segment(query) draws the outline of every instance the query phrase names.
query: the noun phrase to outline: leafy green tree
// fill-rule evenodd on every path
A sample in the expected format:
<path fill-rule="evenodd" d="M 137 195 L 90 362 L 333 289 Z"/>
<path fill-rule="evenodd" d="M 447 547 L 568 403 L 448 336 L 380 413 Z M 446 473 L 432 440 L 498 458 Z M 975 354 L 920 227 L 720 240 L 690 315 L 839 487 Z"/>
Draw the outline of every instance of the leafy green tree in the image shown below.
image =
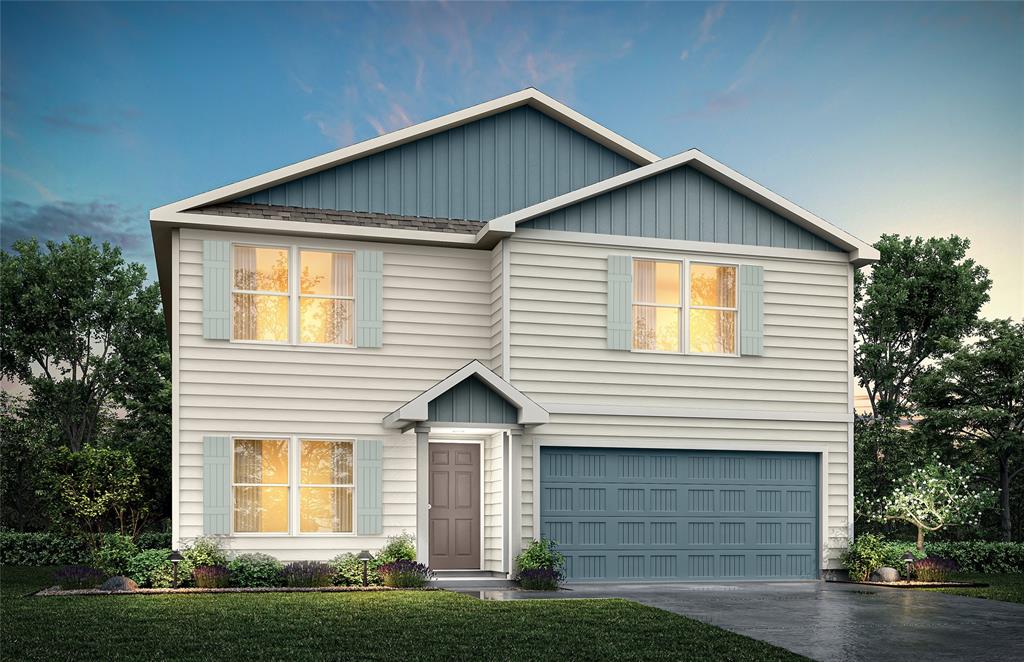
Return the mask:
<path fill-rule="evenodd" d="M 933 434 L 947 436 L 957 447 L 978 449 L 983 457 L 997 467 L 1002 532 L 1005 540 L 1012 539 L 1011 492 L 1013 483 L 1024 471 L 1024 321 L 1016 323 L 1008 319 L 980 322 L 976 342 L 962 345 L 924 373 L 916 382 L 913 393 L 923 417 L 921 428 Z"/>
<path fill-rule="evenodd" d="M 168 378 L 159 358 L 167 351 L 158 286 L 146 283 L 146 271 L 140 264 L 124 262 L 120 249 L 107 243 L 97 246 L 88 238 L 73 235 L 65 243 L 47 242 L 44 252 L 36 240 L 15 242 L 12 253 L 0 252 L 0 298 L 4 303 L 4 313 L 0 321 L 0 374 L 28 385 L 31 393 L 30 408 L 37 420 L 47 418 L 57 423 L 66 446 L 74 452 L 93 442 L 115 407 L 131 401 L 140 389 L 140 379 L 144 389 L 153 389 Z"/>
<path fill-rule="evenodd" d="M 883 235 L 875 245 L 880 253 L 880 260 L 872 266 L 870 275 L 858 270 L 855 275 L 855 370 L 859 384 L 867 391 L 873 416 L 893 420 L 907 414 L 912 407 L 909 398 L 911 385 L 927 361 L 939 358 L 947 351 L 945 341 L 961 339 L 973 330 L 981 307 L 989 298 L 991 283 L 987 270 L 965 256 L 970 244 L 969 240 L 955 236 L 928 239 Z"/>
<path fill-rule="evenodd" d="M 917 549 L 923 552 L 925 534 L 958 524 L 977 524 L 983 510 L 989 506 L 995 495 L 990 489 L 975 487 L 976 478 L 973 467 L 968 466 L 956 468 L 938 461 L 933 461 L 928 464 L 918 468 L 900 480 L 889 494 L 874 498 L 869 497 L 862 500 L 868 516 L 883 521 L 902 521 L 914 525 L 917 530 Z"/>
<path fill-rule="evenodd" d="M 48 522 L 46 511 L 50 492 L 44 488 L 41 476 L 53 452 L 56 440 L 60 438 L 60 432 L 45 420 L 36 421 L 25 416 L 25 403 L 19 398 L 3 391 L 0 395 L 0 526 L 20 531 L 34 531 L 46 529 Z"/>
<path fill-rule="evenodd" d="M 77 452 L 62 448 L 55 454 L 50 473 L 53 496 L 51 503 L 53 519 L 71 532 L 104 533 L 110 523 L 123 535 L 136 536 L 146 517 L 141 481 L 133 459 L 127 452 L 87 445 Z"/>

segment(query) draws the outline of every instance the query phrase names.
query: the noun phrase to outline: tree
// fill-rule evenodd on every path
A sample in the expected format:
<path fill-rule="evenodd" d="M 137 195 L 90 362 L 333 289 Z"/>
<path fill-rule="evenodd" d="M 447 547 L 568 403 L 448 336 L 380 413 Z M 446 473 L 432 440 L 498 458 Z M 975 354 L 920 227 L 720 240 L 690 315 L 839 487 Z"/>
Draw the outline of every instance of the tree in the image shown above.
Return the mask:
<path fill-rule="evenodd" d="M 25 403 L 19 398 L 3 391 L 0 395 L 0 526 L 21 531 L 44 530 L 48 524 L 47 511 L 50 492 L 43 488 L 43 469 L 47 466 L 60 435 L 53 425 L 49 425 L 46 420 L 36 421 L 25 416 Z"/>
<path fill-rule="evenodd" d="M 54 521 L 61 523 L 65 528 L 76 533 L 82 530 L 94 534 L 103 533 L 108 524 L 113 523 L 121 534 L 134 536 L 138 534 L 147 514 L 143 501 L 143 494 L 137 469 L 130 453 L 87 445 L 77 452 L 63 448 L 57 453 L 50 472 L 53 496 L 51 507 Z"/>
<path fill-rule="evenodd" d="M 937 531 L 948 526 L 962 524 L 977 524 L 982 511 L 989 506 L 995 494 L 987 488 L 979 489 L 973 486 L 974 474 L 972 467 L 955 468 L 936 460 L 915 470 L 899 481 L 890 494 L 879 498 L 868 497 L 860 500 L 867 509 L 866 515 L 880 521 L 901 521 L 910 523 L 917 528 L 917 550 L 924 551 L 924 533 Z"/>
<path fill-rule="evenodd" d="M 883 235 L 875 245 L 880 253 L 880 260 L 872 266 L 870 277 L 858 270 L 855 274 L 855 370 L 859 384 L 867 391 L 874 418 L 896 419 L 908 413 L 910 387 L 927 360 L 941 357 L 947 349 L 943 339 L 958 341 L 973 330 L 981 306 L 988 301 L 991 284 L 987 270 L 966 256 L 970 241 L 956 236 L 928 239 Z"/>
<path fill-rule="evenodd" d="M 998 468 L 1001 523 L 1004 539 L 1010 540 L 1012 536 L 1011 505 L 1011 485 L 1024 470 L 1024 321 L 1018 323 L 1006 319 L 981 322 L 976 343 L 962 345 L 924 373 L 915 383 L 914 394 L 923 417 L 921 428 L 933 434 L 947 436 L 962 447 L 975 447 Z"/>
<path fill-rule="evenodd" d="M 167 351 L 158 286 L 146 283 L 146 271 L 141 265 L 124 261 L 120 249 L 105 242 L 99 247 L 86 237 L 72 236 L 65 243 L 48 242 L 44 253 L 36 240 L 15 242 L 12 253 L 0 252 L 0 298 L 4 303 L 4 313 L 0 321 L 0 374 L 27 384 L 31 393 L 30 409 L 34 418 L 53 420 L 61 431 L 65 445 L 74 452 L 93 442 L 116 405 L 124 406 L 139 390 L 138 380 L 143 380 L 150 391 L 167 378 L 159 357 Z"/>

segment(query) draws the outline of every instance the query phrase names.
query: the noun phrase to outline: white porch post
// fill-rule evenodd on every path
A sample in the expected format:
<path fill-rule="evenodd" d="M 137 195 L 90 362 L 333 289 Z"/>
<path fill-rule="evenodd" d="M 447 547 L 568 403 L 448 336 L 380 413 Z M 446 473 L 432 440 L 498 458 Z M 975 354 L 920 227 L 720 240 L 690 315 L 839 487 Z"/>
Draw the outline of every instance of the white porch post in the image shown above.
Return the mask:
<path fill-rule="evenodd" d="M 429 426 L 425 424 L 415 425 L 416 445 L 416 546 L 417 562 L 427 565 L 429 564 L 429 515 L 428 511 L 429 493 Z"/>
<path fill-rule="evenodd" d="M 509 475 L 508 489 L 509 497 L 509 535 L 506 546 L 507 554 L 507 566 L 509 574 L 515 572 L 514 560 L 521 549 L 522 543 L 522 522 L 521 518 L 522 496 L 521 466 L 522 440 L 523 429 L 516 427 L 509 431 L 508 467 Z"/>

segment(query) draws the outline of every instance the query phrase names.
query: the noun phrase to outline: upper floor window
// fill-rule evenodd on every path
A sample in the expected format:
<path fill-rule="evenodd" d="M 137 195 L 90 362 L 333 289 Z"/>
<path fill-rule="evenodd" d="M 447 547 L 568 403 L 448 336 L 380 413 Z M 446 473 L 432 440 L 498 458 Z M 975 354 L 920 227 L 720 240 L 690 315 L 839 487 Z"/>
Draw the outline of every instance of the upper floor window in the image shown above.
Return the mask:
<path fill-rule="evenodd" d="M 352 253 L 275 247 L 235 245 L 233 249 L 232 306 L 232 336 L 233 340 L 332 345 L 352 345 L 354 337 L 354 274 Z M 297 260 L 299 269 L 291 268 Z"/>
<path fill-rule="evenodd" d="M 353 345 L 354 288 L 353 283 L 353 255 L 348 253 L 300 250 L 301 279 L 299 303 L 300 343 Z"/>
<path fill-rule="evenodd" d="M 633 349 L 648 351 L 679 352 L 685 347 L 688 353 L 736 354 L 737 307 L 735 266 L 637 259 L 633 263 Z"/>
<path fill-rule="evenodd" d="M 290 290 L 289 267 L 289 250 L 285 248 L 262 247 L 235 245 L 233 249 L 232 326 L 234 339 L 279 342 L 287 342 L 289 338 L 289 296 Z"/>

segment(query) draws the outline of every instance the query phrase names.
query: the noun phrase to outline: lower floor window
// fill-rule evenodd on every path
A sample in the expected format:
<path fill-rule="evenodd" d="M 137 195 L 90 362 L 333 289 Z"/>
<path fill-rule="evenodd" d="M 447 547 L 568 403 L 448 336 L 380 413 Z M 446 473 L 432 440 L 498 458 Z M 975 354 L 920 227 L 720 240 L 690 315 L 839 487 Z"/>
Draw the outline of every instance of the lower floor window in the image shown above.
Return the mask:
<path fill-rule="evenodd" d="M 354 444 L 351 440 L 298 439 L 294 445 L 291 439 L 269 439 L 236 438 L 233 443 L 232 495 L 233 503 L 233 530 L 237 533 L 289 533 L 293 531 L 292 512 L 296 513 L 299 533 L 349 533 L 353 531 Z M 293 465 L 299 470 L 293 473 Z"/>

